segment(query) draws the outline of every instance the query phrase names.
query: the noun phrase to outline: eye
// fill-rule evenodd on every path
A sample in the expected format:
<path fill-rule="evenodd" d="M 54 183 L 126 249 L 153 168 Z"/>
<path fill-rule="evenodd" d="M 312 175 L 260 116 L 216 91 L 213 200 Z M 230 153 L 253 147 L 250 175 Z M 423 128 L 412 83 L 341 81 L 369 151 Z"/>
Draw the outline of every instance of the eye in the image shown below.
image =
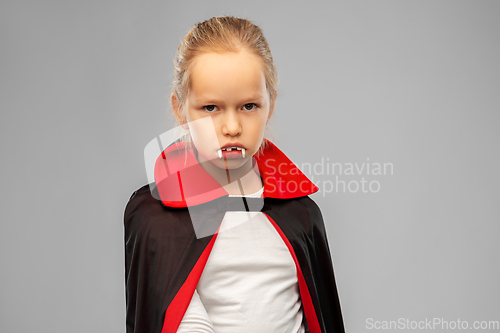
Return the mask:
<path fill-rule="evenodd" d="M 244 105 L 243 108 L 244 110 L 249 111 L 255 110 L 254 109 L 258 106 L 254 103 L 248 103 Z"/>
<path fill-rule="evenodd" d="M 217 110 L 217 107 L 214 105 L 207 105 L 203 107 L 204 109 L 205 110 L 209 112 L 213 112 Z"/>

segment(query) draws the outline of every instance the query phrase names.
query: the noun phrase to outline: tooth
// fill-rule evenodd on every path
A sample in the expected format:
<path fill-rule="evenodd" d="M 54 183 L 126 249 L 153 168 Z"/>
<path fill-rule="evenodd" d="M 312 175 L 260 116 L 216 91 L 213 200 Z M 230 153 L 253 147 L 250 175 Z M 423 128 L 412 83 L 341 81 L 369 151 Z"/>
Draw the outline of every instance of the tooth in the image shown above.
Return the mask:
<path fill-rule="evenodd" d="M 218 151 L 218 156 L 220 160 L 222 157 L 222 151 L 220 148 Z"/>
<path fill-rule="evenodd" d="M 236 150 L 241 151 L 241 147 L 236 147 Z"/>
<path fill-rule="evenodd" d="M 242 154 L 242 158 L 245 158 L 245 148 L 241 148 Z"/>

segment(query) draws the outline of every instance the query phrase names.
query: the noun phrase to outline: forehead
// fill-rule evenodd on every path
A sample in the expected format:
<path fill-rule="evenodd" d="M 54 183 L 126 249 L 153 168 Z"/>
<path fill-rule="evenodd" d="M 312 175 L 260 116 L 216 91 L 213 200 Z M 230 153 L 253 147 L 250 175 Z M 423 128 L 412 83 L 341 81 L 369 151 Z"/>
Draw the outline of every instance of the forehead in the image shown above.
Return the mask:
<path fill-rule="evenodd" d="M 214 52 L 204 53 L 197 56 L 191 68 L 190 87 L 190 94 L 195 95 L 197 98 L 206 96 L 213 97 L 221 97 L 218 95 L 233 96 L 240 96 L 247 93 L 256 92 L 263 94 L 266 90 L 265 79 L 262 62 L 256 55 L 245 50 L 238 52 L 227 52 L 219 54 Z"/>

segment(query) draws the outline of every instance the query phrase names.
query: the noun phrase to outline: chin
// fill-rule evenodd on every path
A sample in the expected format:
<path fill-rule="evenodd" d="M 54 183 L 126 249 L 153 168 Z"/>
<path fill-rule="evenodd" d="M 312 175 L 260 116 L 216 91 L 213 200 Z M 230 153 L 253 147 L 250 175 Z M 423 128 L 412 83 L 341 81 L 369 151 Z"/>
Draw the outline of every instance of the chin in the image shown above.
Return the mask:
<path fill-rule="evenodd" d="M 222 169 L 230 169 L 232 170 L 237 169 L 241 167 L 248 162 L 248 158 L 242 159 L 244 158 L 238 159 L 227 159 L 227 163 L 224 159 L 220 159 L 219 158 L 211 160 L 210 161 L 211 163 L 218 167 Z"/>

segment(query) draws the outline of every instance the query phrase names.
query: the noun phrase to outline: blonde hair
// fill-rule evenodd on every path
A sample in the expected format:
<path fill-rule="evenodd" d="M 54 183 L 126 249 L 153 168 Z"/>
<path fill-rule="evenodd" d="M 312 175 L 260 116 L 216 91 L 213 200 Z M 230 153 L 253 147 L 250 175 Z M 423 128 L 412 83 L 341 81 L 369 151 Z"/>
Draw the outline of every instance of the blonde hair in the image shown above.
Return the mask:
<path fill-rule="evenodd" d="M 183 110 L 190 87 L 190 72 L 191 66 L 196 56 L 203 53 L 214 52 L 218 53 L 231 52 L 237 52 L 243 48 L 253 53 L 262 61 L 266 85 L 271 101 L 275 98 L 276 92 L 278 85 L 278 75 L 274 61 L 267 41 L 259 27 L 249 20 L 230 16 L 221 16 L 217 17 L 213 17 L 205 21 L 198 23 L 187 33 L 178 47 L 176 56 L 174 62 L 174 78 L 172 86 L 172 92 L 175 96 L 179 104 L 180 109 Z M 264 139 L 258 153 L 260 153 L 266 144 Z"/>

